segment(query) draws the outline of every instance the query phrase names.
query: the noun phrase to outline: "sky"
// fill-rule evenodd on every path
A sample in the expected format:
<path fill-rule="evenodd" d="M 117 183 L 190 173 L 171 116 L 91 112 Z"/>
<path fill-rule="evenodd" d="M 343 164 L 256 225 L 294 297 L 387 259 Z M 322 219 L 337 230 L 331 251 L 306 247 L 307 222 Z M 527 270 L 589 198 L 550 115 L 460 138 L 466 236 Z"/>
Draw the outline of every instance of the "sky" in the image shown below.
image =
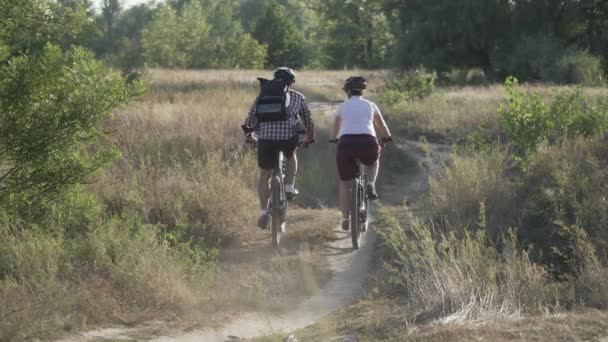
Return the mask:
<path fill-rule="evenodd" d="M 147 2 L 149 2 L 152 0 L 120 0 L 121 4 L 125 7 L 124 8 L 132 7 L 131 6 Z M 95 5 L 98 10 L 103 0 L 93 0 L 93 2 Z"/>

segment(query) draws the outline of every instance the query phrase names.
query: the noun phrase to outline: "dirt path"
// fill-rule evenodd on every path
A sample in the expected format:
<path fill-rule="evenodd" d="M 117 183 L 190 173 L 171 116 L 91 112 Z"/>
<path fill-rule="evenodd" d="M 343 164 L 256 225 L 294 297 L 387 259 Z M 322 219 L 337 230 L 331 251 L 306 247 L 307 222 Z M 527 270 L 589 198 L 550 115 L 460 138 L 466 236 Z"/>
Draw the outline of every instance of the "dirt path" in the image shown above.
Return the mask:
<path fill-rule="evenodd" d="M 209 329 L 190 332 L 186 334 L 160 337 L 153 340 L 158 342 L 223 341 L 234 339 L 252 338 L 257 336 L 280 332 L 285 333 L 302 328 L 317 321 L 322 316 L 349 304 L 363 293 L 363 284 L 368 272 L 376 237 L 373 231 L 365 234 L 362 248 L 356 251 L 352 250 L 350 234 L 341 231 L 337 232 L 339 239 L 331 244 L 329 248 L 323 251 L 329 259 L 334 275 L 330 281 L 315 295 L 301 303 L 297 308 L 283 315 L 267 314 L 263 312 L 244 314 L 235 320 L 218 329 Z"/>

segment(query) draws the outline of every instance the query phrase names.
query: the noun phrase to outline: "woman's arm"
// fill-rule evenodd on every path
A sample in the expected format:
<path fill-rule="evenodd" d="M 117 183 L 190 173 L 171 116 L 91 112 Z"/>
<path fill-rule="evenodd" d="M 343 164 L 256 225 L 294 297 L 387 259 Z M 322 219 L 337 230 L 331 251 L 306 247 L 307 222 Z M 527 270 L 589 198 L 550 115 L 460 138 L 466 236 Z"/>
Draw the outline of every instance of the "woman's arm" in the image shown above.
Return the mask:
<path fill-rule="evenodd" d="M 374 115 L 373 120 L 374 126 L 376 130 L 380 131 L 385 138 L 391 136 L 389 129 L 378 107 L 374 104 Z"/>
<path fill-rule="evenodd" d="M 331 131 L 330 140 L 336 140 L 340 129 L 341 121 L 341 117 L 338 113 L 335 117 L 334 123 Z"/>

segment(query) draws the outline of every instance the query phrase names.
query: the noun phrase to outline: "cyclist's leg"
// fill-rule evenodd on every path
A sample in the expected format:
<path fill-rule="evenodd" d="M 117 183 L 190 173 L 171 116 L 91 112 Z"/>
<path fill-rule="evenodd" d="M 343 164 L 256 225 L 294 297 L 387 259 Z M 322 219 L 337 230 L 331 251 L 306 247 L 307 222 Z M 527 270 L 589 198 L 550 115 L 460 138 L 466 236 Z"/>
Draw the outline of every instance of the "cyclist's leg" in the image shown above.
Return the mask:
<path fill-rule="evenodd" d="M 295 186 L 295 179 L 297 172 L 298 164 L 296 152 L 298 143 L 298 137 L 296 136 L 289 140 L 283 142 L 282 150 L 284 154 L 286 159 L 285 182 L 285 188 L 286 192 L 294 194 L 296 193 Z"/>
<path fill-rule="evenodd" d="M 339 199 L 340 209 L 342 216 L 342 220 L 349 220 L 350 206 L 350 197 L 352 185 L 352 179 L 350 180 L 340 180 L 339 191 Z"/>
<path fill-rule="evenodd" d="M 268 219 L 268 203 L 270 196 L 270 186 L 269 181 L 273 173 L 275 164 L 278 157 L 279 149 L 276 141 L 265 141 L 263 140 L 258 142 L 258 152 L 257 154 L 258 164 L 260 171 L 260 175 L 258 185 L 258 194 L 260 206 L 260 215 L 258 220 L 258 224 L 261 228 L 266 226 Z"/>
<path fill-rule="evenodd" d="M 375 185 L 379 171 L 379 160 L 381 149 L 375 137 L 370 137 L 363 141 L 364 145 L 358 150 L 360 159 L 366 167 L 367 181 L 367 192 L 370 199 L 374 199 L 379 198 L 375 189 Z"/>
<path fill-rule="evenodd" d="M 270 195 L 270 189 L 269 180 L 273 173 L 273 169 L 268 170 L 260 169 L 260 176 L 258 184 L 258 193 L 260 208 L 264 213 L 268 207 L 268 202 Z"/>
<path fill-rule="evenodd" d="M 342 214 L 343 224 L 343 229 L 348 230 L 348 223 L 350 211 L 350 196 L 352 189 L 352 180 L 357 176 L 357 165 L 355 161 L 354 152 L 356 146 L 349 142 L 350 138 L 344 137 L 339 140 L 337 151 L 336 159 L 340 181 L 339 192 L 339 198 L 340 210 Z"/>

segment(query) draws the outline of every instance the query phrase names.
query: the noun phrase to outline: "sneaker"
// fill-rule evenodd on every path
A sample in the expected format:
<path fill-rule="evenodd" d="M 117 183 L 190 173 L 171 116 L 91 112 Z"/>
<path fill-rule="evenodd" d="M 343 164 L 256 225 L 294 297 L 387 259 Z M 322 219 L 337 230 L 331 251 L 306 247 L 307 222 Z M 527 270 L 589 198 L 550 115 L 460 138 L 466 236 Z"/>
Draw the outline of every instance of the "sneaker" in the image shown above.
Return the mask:
<path fill-rule="evenodd" d="M 344 231 L 348 231 L 350 228 L 350 220 L 346 219 L 347 220 L 342 220 L 342 228 Z"/>
<path fill-rule="evenodd" d="M 267 229 L 269 224 L 270 214 L 268 213 L 266 213 L 259 216 L 257 223 L 259 228 L 266 230 Z"/>
<path fill-rule="evenodd" d="M 295 198 L 299 193 L 300 192 L 296 189 L 295 188 L 293 192 L 285 191 L 286 199 L 289 201 L 291 201 L 295 199 Z"/>
<path fill-rule="evenodd" d="M 367 196 L 369 200 L 375 200 L 379 198 L 379 197 L 374 186 L 372 184 L 368 184 L 366 188 L 366 190 Z"/>

